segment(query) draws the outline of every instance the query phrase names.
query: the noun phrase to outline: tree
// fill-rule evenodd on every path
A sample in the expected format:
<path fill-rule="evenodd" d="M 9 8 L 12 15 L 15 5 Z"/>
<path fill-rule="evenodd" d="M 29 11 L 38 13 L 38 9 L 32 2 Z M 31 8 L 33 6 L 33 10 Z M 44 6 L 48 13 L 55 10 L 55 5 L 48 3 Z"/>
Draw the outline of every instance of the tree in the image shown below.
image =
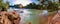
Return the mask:
<path fill-rule="evenodd" d="M 60 0 L 59 0 L 59 4 L 60 2 Z"/>
<path fill-rule="evenodd" d="M 8 7 L 9 7 L 9 2 L 4 3 L 3 0 L 0 0 L 0 11 L 7 11 Z"/>
<path fill-rule="evenodd" d="M 49 11 L 54 11 L 58 10 L 58 4 L 57 4 L 54 2 L 49 2 L 49 4 L 47 8 Z"/>
<path fill-rule="evenodd" d="M 34 3 L 35 2 L 31 3 L 24 7 L 26 8 L 35 9 L 33 8 L 37 5 Z"/>

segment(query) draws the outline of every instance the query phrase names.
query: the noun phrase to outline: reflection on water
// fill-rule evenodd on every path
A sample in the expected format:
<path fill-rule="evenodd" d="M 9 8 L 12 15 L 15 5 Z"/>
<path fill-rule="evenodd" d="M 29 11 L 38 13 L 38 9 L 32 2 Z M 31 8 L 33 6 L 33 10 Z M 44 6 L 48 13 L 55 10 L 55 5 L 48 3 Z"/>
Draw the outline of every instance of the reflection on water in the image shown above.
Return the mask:
<path fill-rule="evenodd" d="M 24 24 L 22 23 L 26 24 L 27 22 L 31 22 L 33 24 L 37 24 L 38 23 L 37 19 L 39 15 L 39 14 L 43 14 L 47 15 L 48 13 L 48 11 L 46 10 L 40 11 L 42 10 L 30 9 L 9 9 L 9 11 L 17 10 L 15 11 L 20 15 L 21 19 L 21 24 Z M 20 12 L 23 11 L 23 13 Z"/>

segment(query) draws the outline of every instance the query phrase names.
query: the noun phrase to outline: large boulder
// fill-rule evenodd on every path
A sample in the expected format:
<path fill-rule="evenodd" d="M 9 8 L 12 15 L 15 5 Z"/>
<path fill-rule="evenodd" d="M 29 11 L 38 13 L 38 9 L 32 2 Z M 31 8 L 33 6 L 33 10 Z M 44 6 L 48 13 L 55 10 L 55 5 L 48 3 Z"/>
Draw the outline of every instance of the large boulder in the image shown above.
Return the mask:
<path fill-rule="evenodd" d="M 0 24 L 19 24 L 20 23 L 20 19 L 21 19 L 19 15 L 15 12 L 7 13 L 9 12 L 3 11 L 1 12 L 0 13 Z"/>
<path fill-rule="evenodd" d="M 50 24 L 60 24 L 60 11 L 58 11 L 51 19 L 49 23 Z"/>

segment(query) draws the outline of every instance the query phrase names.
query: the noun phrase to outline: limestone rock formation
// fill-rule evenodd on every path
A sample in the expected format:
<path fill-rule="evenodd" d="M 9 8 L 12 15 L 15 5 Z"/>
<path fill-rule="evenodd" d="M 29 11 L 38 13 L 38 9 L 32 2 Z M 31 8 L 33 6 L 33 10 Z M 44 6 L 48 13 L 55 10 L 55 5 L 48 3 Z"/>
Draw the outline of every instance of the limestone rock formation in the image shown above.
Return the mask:
<path fill-rule="evenodd" d="M 19 24 L 20 19 L 21 19 L 17 13 L 15 12 L 7 13 L 9 12 L 3 11 L 1 12 L 0 13 L 0 24 Z"/>

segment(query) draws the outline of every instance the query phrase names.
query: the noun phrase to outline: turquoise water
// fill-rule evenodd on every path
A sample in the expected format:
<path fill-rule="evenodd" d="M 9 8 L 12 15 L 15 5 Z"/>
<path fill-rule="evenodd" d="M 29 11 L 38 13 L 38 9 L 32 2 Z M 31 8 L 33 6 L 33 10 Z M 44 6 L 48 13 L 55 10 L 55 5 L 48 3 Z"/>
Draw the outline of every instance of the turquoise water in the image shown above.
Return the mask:
<path fill-rule="evenodd" d="M 39 20 L 37 18 L 39 14 L 39 11 L 34 9 L 32 10 L 28 10 L 33 13 L 30 15 L 30 20 L 32 24 L 37 24 L 37 20 Z"/>
<path fill-rule="evenodd" d="M 24 24 L 28 24 L 26 23 L 31 22 L 31 24 L 39 24 L 40 20 L 40 18 L 39 14 L 42 14 L 43 11 L 41 10 L 31 9 L 27 9 L 21 10 L 24 12 L 22 13 L 21 14 L 19 9 L 15 9 L 18 14 L 19 14 L 21 18 L 21 22 Z M 12 9 L 9 10 L 10 12 L 14 10 Z"/>
<path fill-rule="evenodd" d="M 37 24 L 38 22 L 38 18 L 39 20 L 38 16 L 40 12 L 40 10 L 33 9 L 29 9 L 27 10 L 26 11 L 27 15 L 26 16 L 27 18 L 24 19 L 25 23 L 30 22 L 33 24 Z M 28 15 L 29 17 L 27 17 Z M 24 11 L 25 11 L 25 10 L 24 9 Z M 28 12 L 29 12 L 29 13 L 28 14 Z"/>

